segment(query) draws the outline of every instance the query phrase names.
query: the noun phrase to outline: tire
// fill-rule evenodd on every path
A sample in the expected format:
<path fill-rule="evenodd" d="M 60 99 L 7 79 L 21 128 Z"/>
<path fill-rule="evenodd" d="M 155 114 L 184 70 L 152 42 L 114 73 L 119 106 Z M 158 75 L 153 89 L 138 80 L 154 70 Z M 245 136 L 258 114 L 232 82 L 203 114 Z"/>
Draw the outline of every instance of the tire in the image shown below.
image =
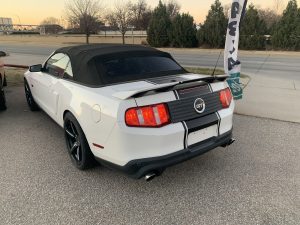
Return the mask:
<path fill-rule="evenodd" d="M 38 105 L 35 103 L 37 102 L 35 102 L 33 97 L 28 83 L 27 80 L 24 80 L 24 86 L 25 94 L 27 102 L 28 105 L 31 111 L 38 111 L 39 109 Z"/>
<path fill-rule="evenodd" d="M 0 74 L 0 110 L 3 111 L 1 110 L 6 110 L 7 108 L 6 103 L 6 99 L 2 83 L 2 79 Z"/>
<path fill-rule="evenodd" d="M 6 75 L 4 75 L 4 79 L 3 86 L 6 87 L 7 85 Z"/>
<path fill-rule="evenodd" d="M 93 154 L 91 151 L 88 143 L 84 133 L 81 127 L 74 116 L 70 113 L 67 113 L 64 118 L 64 130 L 66 143 L 69 155 L 73 164 L 77 169 L 81 170 L 85 170 L 94 167 L 96 163 L 95 164 L 95 159 Z"/>

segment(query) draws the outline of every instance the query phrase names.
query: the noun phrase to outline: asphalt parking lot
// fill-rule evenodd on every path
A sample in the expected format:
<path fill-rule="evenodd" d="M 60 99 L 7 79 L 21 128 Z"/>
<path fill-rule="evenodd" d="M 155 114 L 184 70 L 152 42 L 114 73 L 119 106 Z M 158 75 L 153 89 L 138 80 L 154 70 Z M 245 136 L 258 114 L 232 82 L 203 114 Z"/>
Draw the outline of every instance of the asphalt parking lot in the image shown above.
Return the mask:
<path fill-rule="evenodd" d="M 134 180 L 114 171 L 99 166 L 89 171 L 83 172 L 77 170 L 72 166 L 66 151 L 62 128 L 57 125 L 43 112 L 30 112 L 26 105 L 22 87 L 8 87 L 7 96 L 9 109 L 5 112 L 0 113 L 0 224 L 28 224 L 32 225 L 51 224 L 179 224 L 273 224 L 300 224 L 300 124 L 236 115 L 234 120 L 236 144 L 226 149 L 219 148 L 200 157 L 170 168 L 161 176 L 148 183 L 143 180 Z"/>

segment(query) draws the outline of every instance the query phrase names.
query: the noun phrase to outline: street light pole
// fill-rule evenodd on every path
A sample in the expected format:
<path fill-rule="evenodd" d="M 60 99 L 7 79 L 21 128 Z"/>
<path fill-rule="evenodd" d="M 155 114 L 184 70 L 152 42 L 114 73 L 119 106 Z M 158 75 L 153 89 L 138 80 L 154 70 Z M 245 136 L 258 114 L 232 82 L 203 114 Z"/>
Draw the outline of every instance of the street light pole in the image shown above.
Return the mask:
<path fill-rule="evenodd" d="M 17 15 L 16 15 L 19 21 L 19 25 L 21 25 L 21 21 L 19 16 Z"/>

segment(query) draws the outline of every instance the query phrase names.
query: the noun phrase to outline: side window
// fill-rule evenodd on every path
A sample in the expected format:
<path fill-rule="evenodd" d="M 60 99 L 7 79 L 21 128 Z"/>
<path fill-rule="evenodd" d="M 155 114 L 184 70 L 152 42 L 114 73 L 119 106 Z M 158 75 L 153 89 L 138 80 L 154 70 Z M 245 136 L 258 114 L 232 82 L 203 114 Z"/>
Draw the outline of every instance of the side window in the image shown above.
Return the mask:
<path fill-rule="evenodd" d="M 47 62 L 44 69 L 45 72 L 50 74 L 54 76 L 61 77 L 62 77 L 64 73 L 69 62 L 70 61 L 68 56 L 64 54 L 60 53 L 53 55 Z"/>
<path fill-rule="evenodd" d="M 71 62 L 69 62 L 66 69 L 64 73 L 64 76 L 62 76 L 66 79 L 73 79 L 73 74 L 72 69 Z"/>

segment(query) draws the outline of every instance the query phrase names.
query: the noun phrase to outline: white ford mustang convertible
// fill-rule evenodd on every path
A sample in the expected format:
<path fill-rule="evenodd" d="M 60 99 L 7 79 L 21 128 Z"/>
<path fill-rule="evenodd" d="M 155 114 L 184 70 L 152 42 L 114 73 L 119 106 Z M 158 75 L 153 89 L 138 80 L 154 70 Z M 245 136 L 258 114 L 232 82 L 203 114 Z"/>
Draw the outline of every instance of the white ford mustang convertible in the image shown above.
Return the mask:
<path fill-rule="evenodd" d="M 119 45 L 98 44 L 60 48 L 52 54 L 43 65 L 33 65 L 25 75 L 25 91 L 28 104 L 31 110 L 36 110 L 40 108 L 45 112 L 64 129 L 67 148 L 72 161 L 77 168 L 82 170 L 90 167 L 97 161 L 106 166 L 120 170 L 134 178 L 145 177 L 147 181 L 161 174 L 166 168 L 202 154 L 217 147 L 230 145 L 235 141 L 232 137 L 234 102 L 226 81 L 227 76 L 208 76 L 189 73 L 176 62 L 170 54 L 147 47 L 131 45 Z"/>

